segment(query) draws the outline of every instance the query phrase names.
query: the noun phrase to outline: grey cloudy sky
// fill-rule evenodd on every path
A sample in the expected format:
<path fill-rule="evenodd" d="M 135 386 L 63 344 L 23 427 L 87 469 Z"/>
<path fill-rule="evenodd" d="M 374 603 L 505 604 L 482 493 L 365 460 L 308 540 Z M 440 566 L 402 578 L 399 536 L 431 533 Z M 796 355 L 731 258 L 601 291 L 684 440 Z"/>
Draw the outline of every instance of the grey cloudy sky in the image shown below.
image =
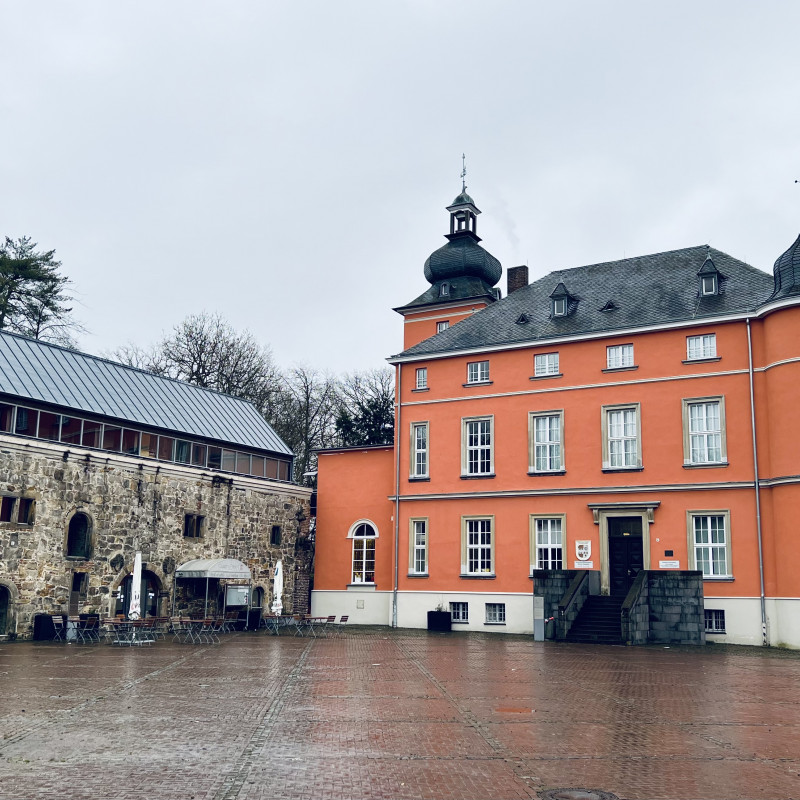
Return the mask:
<path fill-rule="evenodd" d="M 528 262 L 532 279 L 555 269 L 708 243 L 765 270 L 800 232 L 800 47 L 800 3 L 743 1 L 591 2 L 379 0 L 327 1 L 12 2 L 0 0 L 0 234 L 32 236 L 44 248 L 55 248 L 81 301 L 76 314 L 88 328 L 79 345 L 93 353 L 131 342 L 148 344 L 191 312 L 217 311 L 270 345 L 279 364 L 303 363 L 337 372 L 379 366 L 402 346 L 401 318 L 390 310 L 424 291 L 423 261 L 446 240 L 447 206 L 460 190 L 461 152 L 467 152 L 468 189 L 483 212 L 479 225 L 484 245 L 507 267 Z"/>

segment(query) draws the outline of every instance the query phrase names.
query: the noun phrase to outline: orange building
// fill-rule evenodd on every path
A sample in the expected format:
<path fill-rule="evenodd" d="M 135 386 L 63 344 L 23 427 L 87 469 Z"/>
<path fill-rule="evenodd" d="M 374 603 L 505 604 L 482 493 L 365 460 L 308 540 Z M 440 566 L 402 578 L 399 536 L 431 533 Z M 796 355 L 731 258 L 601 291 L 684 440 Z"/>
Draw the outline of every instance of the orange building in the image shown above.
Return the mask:
<path fill-rule="evenodd" d="M 559 615 L 578 595 L 617 598 L 616 613 L 634 613 L 649 582 L 682 575 L 702 588 L 695 640 L 800 646 L 800 541 L 792 521 L 800 503 L 800 417 L 794 413 L 800 384 L 800 238 L 776 261 L 773 277 L 716 249 L 701 246 L 554 272 L 528 285 L 527 266 L 508 270 L 508 296 L 499 298 L 500 263 L 478 244 L 476 203 L 464 192 L 451 204 L 449 241 L 425 262 L 424 274 L 430 286 L 419 298 L 396 310 L 405 318 L 404 350 L 388 360 L 396 367 L 395 447 L 323 451 L 319 457 L 314 614 L 346 613 L 354 623 L 425 627 L 427 611 L 443 607 L 461 629 L 551 635 L 545 620 Z M 638 618 L 644 628 L 685 627 L 676 615 L 651 608 Z M 535 585 L 560 575 L 568 589 L 557 605 L 548 605 Z"/>

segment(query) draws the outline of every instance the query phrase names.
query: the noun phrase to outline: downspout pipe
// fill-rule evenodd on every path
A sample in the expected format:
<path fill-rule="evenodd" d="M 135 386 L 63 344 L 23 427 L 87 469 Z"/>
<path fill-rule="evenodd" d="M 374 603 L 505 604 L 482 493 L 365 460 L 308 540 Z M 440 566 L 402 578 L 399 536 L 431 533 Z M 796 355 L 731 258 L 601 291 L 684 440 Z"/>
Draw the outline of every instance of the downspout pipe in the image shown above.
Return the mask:
<path fill-rule="evenodd" d="M 394 534 L 392 611 L 391 626 L 396 629 L 398 625 L 398 591 L 399 569 L 399 498 L 400 476 L 400 451 L 402 438 L 401 433 L 401 414 L 402 404 L 401 400 L 402 378 L 402 364 L 397 364 L 396 404 L 395 427 L 395 499 L 394 522 L 393 530 Z"/>
<path fill-rule="evenodd" d="M 749 383 L 752 439 L 754 466 L 754 477 L 759 568 L 760 586 L 760 601 L 762 636 L 762 646 L 769 646 L 769 639 L 767 629 L 767 617 L 766 612 L 762 526 L 760 492 L 760 482 L 758 460 L 754 390 L 754 379 L 753 356 L 751 329 L 751 322 L 749 316 L 746 320 L 749 366 Z"/>

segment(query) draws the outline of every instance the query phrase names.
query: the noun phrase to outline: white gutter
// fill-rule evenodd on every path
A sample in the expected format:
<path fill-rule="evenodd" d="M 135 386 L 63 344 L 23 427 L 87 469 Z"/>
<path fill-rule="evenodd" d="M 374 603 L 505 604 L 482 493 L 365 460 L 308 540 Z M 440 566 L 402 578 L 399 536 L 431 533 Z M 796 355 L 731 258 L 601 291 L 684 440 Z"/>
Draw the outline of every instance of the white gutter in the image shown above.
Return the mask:
<path fill-rule="evenodd" d="M 750 317 L 746 319 L 749 365 L 749 384 L 751 415 L 751 423 L 754 469 L 754 477 L 759 568 L 760 584 L 760 602 L 762 633 L 762 646 L 770 646 L 767 628 L 767 620 L 765 598 L 765 591 L 761 512 L 759 475 L 754 394 L 754 374 Z"/>

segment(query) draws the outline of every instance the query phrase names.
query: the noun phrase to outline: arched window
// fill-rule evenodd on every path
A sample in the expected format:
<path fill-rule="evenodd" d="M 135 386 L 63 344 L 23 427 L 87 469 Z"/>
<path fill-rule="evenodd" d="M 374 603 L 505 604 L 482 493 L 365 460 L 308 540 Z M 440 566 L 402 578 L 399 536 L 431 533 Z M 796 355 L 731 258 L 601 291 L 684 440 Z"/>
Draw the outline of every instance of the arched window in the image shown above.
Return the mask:
<path fill-rule="evenodd" d="M 352 584 L 375 582 L 375 541 L 378 536 L 378 532 L 373 524 L 367 521 L 359 521 L 351 527 L 348 537 L 353 539 L 352 578 Z"/>
<path fill-rule="evenodd" d="M 67 541 L 67 557 L 77 559 L 88 559 L 90 556 L 91 544 L 91 527 L 89 518 L 85 513 L 77 512 L 71 519 L 69 523 Z"/>

